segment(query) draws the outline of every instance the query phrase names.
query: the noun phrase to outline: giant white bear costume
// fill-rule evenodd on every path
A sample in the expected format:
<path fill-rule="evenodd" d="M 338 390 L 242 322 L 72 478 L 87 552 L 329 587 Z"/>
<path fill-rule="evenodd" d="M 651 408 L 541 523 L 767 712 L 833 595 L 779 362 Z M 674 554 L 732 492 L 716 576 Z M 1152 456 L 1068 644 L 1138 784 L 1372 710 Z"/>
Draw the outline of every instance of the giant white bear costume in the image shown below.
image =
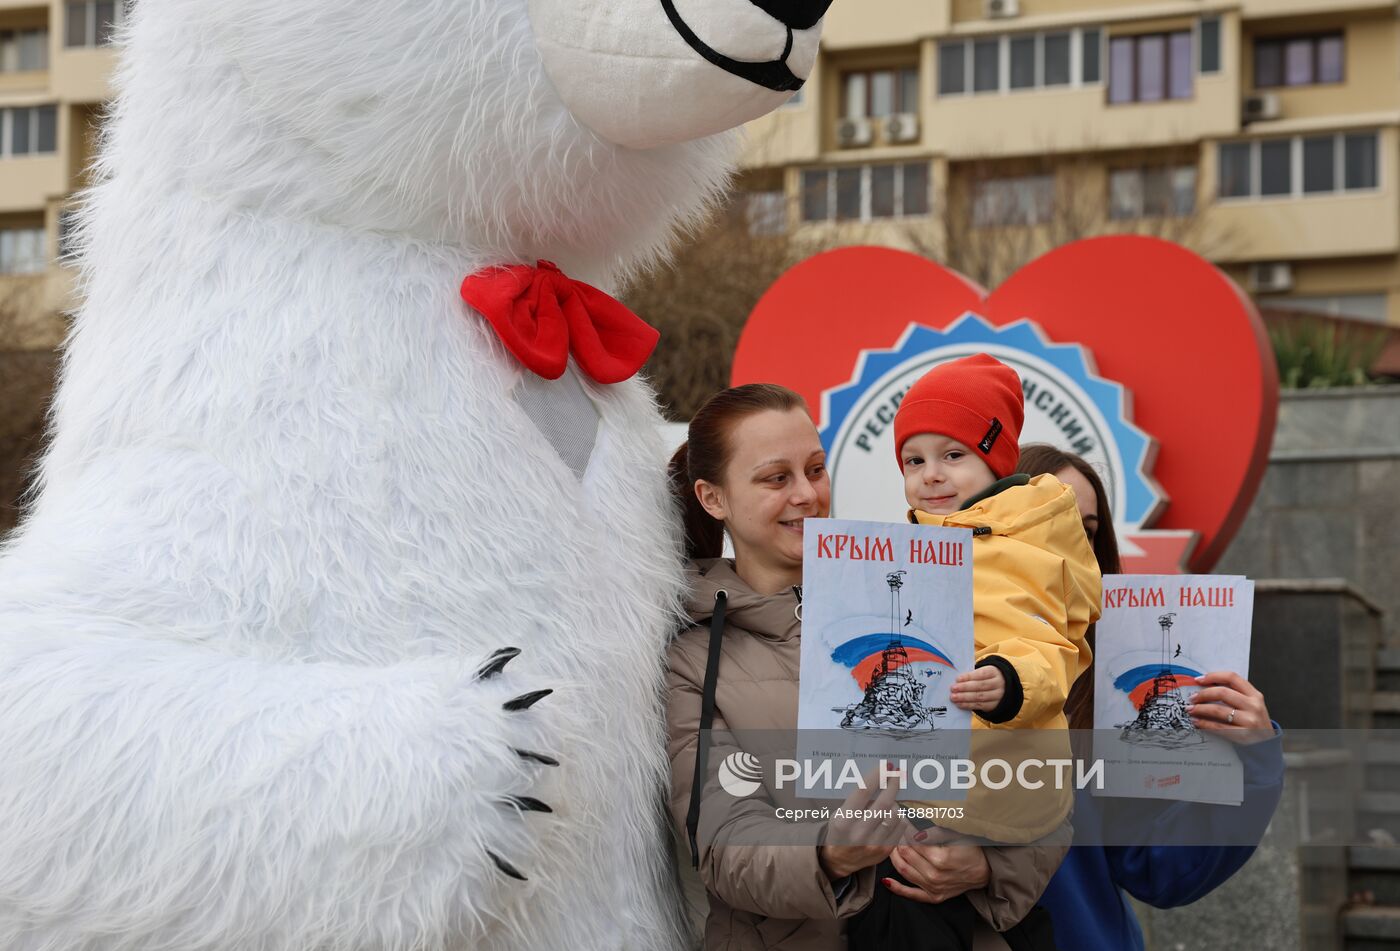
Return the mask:
<path fill-rule="evenodd" d="M 781 103 L 813 66 L 822 0 L 138 0 L 120 66 L 119 96 L 85 223 L 85 299 L 65 359 L 38 500 L 0 559 L 0 948 L 10 951 L 669 948 L 678 941 L 658 794 L 665 772 L 657 694 L 678 579 L 653 401 L 640 381 L 598 385 L 572 371 L 553 383 L 528 374 L 458 294 L 463 277 L 484 267 L 546 259 L 604 289 L 657 254 L 724 184 L 737 142 L 730 128 Z"/>

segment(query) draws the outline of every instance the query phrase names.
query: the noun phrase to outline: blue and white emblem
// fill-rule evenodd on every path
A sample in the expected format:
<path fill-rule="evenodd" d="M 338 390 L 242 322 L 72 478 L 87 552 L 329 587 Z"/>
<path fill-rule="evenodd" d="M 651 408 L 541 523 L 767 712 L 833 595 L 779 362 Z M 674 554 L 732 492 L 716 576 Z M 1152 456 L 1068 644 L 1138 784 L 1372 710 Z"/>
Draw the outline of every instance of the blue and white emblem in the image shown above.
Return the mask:
<path fill-rule="evenodd" d="M 1123 386 L 1098 376 L 1088 349 L 1078 345 L 1051 343 L 1030 319 L 998 328 L 970 311 L 942 331 L 912 323 L 892 350 L 862 350 L 851 382 L 822 393 L 821 435 L 833 479 L 833 517 L 889 521 L 904 518 L 903 483 L 895 458 L 892 421 L 900 400 L 916 380 L 935 365 L 984 351 L 1012 367 L 1022 379 L 1026 413 L 1020 444 L 1046 442 L 1084 457 L 1102 474 L 1120 533 L 1139 530 L 1150 524 L 1168 500 L 1150 475 L 1156 444 L 1130 420 L 1130 395 Z"/>

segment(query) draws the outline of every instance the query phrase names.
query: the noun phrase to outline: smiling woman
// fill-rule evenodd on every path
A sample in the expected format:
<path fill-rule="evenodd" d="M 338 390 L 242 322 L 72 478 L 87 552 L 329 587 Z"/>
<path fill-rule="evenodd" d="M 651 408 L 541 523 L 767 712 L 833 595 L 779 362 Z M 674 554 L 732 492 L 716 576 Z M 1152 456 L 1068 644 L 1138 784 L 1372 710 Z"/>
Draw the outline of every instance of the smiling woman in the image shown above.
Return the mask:
<path fill-rule="evenodd" d="M 695 626 L 678 636 L 668 652 L 667 741 L 671 770 L 670 814 L 703 884 L 708 905 L 704 948 L 834 951 L 847 947 L 847 919 L 869 908 L 875 895 L 877 867 L 898 848 L 909 862 L 931 862 L 920 901 L 940 903 L 967 894 L 969 927 L 1009 929 L 1024 917 L 1060 859 L 1061 847 L 980 848 L 936 845 L 904 820 L 880 817 L 880 800 L 868 801 L 860 789 L 844 804 L 865 817 L 794 823 L 783 816 L 805 814 L 793 787 L 759 782 L 742 795 L 720 781 L 726 763 L 758 764 L 762 778 L 774 776 L 774 759 L 793 756 L 790 745 L 797 722 L 804 522 L 829 513 L 831 486 L 822 443 L 801 396 L 779 385 L 751 384 L 722 391 L 700 408 L 670 466 L 671 485 L 684 512 L 688 556 L 692 559 L 687 610 Z M 733 560 L 719 557 L 726 532 L 733 543 Z"/>

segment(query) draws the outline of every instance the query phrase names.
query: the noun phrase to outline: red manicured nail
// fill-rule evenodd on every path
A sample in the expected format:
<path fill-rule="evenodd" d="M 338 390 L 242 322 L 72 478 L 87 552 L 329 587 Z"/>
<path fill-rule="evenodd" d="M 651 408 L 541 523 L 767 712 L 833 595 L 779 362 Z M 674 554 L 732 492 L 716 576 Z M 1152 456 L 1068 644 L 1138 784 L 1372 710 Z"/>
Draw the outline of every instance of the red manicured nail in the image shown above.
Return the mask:
<path fill-rule="evenodd" d="M 882 883 L 885 887 L 890 888 L 895 884 L 893 879 L 887 877 L 887 878 L 882 879 Z"/>
<path fill-rule="evenodd" d="M 927 837 L 927 831 L 919 831 L 913 838 L 914 841 L 923 842 Z"/>

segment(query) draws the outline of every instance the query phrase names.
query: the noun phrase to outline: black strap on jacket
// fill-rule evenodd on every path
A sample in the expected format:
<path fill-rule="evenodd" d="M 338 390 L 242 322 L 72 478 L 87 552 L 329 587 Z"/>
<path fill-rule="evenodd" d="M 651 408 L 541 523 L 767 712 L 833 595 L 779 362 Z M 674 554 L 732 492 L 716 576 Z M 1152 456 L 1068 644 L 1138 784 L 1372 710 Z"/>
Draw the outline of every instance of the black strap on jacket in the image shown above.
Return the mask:
<path fill-rule="evenodd" d="M 720 653 L 727 602 L 727 592 L 722 590 L 716 593 L 710 628 L 710 638 L 705 672 L 695 765 L 691 794 L 686 820 L 686 828 L 692 859 L 692 866 L 698 868 L 699 859 L 697 837 L 701 800 L 707 772 L 710 734 L 713 725 Z"/>

